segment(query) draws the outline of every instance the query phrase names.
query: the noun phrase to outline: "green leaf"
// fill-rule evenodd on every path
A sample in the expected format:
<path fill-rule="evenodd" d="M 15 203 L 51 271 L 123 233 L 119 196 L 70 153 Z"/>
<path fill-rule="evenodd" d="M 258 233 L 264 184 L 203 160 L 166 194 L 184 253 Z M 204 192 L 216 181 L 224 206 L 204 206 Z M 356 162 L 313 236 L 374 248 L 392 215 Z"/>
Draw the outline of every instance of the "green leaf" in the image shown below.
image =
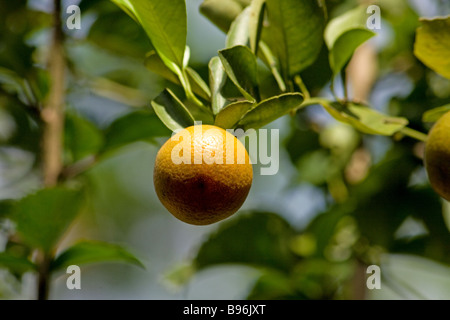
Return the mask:
<path fill-rule="evenodd" d="M 142 27 L 136 23 L 131 23 L 129 16 L 123 14 L 122 10 L 112 3 L 104 1 L 89 13 L 87 8 L 85 9 L 80 6 L 80 9 L 83 14 L 94 14 L 96 17 L 89 29 L 89 32 L 86 40 L 100 46 L 100 47 L 120 56 L 130 56 L 140 60 L 152 47 L 147 35 Z"/>
<path fill-rule="evenodd" d="M 99 129 L 92 123 L 80 116 L 70 113 L 66 113 L 65 126 L 65 135 L 64 140 L 66 147 L 70 153 L 73 162 L 78 161 L 90 155 L 97 154 L 103 143 L 103 136 Z"/>
<path fill-rule="evenodd" d="M 237 18 L 233 21 L 227 34 L 226 43 L 226 48 L 230 48 L 239 45 L 246 46 L 249 41 L 249 31 L 250 11 L 250 7 L 248 7 L 242 11 Z"/>
<path fill-rule="evenodd" d="M 228 105 L 220 111 L 217 115 L 215 119 L 215 125 L 222 128 L 226 129 L 230 129 L 234 128 L 237 124 L 248 111 L 253 107 L 254 103 L 247 101 L 237 101 L 239 102 L 232 103 Z"/>
<path fill-rule="evenodd" d="M 157 0 L 149 0 L 145 1 L 139 0 L 111 0 L 118 5 L 142 26 L 150 39 L 154 48 L 163 62 L 170 70 L 176 74 L 181 84 L 185 91 L 187 98 L 199 105 L 201 104 L 192 92 L 191 84 L 185 69 L 189 58 L 189 50 L 186 45 L 187 27 L 187 20 L 186 5 L 184 0 L 161 1 Z"/>
<path fill-rule="evenodd" d="M 228 76 L 247 100 L 254 101 L 258 83 L 257 80 L 257 58 L 247 46 L 237 46 L 219 51 L 219 56 Z"/>
<path fill-rule="evenodd" d="M 174 131 L 178 129 L 182 129 L 194 125 L 194 119 L 190 112 L 174 94 L 169 89 L 165 89 L 160 95 L 151 102 L 152 107 L 159 118 L 170 130 Z"/>
<path fill-rule="evenodd" d="M 253 53 L 256 55 L 258 54 L 258 49 L 262 31 L 263 29 L 263 24 L 266 5 L 265 0 L 255 0 L 251 2 L 250 7 L 249 30 L 249 35 L 250 47 Z"/>
<path fill-rule="evenodd" d="M 126 262 L 140 267 L 145 269 L 144 265 L 131 253 L 121 246 L 115 244 L 98 241 L 81 241 L 70 247 L 63 252 L 58 256 L 56 258 L 51 265 L 51 270 L 54 271 L 64 269 L 71 265 L 81 265 L 90 263 L 109 262 Z"/>
<path fill-rule="evenodd" d="M 143 0 L 111 0 L 115 3 L 140 24 L 146 32 L 159 56 L 160 56 L 168 68 L 176 73 L 183 68 L 183 64 L 186 45 L 187 25 L 186 5 L 184 0 L 173 0 L 169 1 L 151 0 L 141 1 Z"/>
<path fill-rule="evenodd" d="M 27 258 L 21 257 L 16 256 L 10 253 L 4 252 L 0 252 L 0 267 L 4 267 L 8 269 L 13 273 L 18 274 L 22 274 L 29 271 L 35 271 L 37 270 L 37 266 L 29 260 Z"/>
<path fill-rule="evenodd" d="M 162 59 L 161 59 L 156 51 L 152 50 L 152 51 L 148 52 L 145 57 L 144 64 L 148 70 L 149 69 L 152 72 L 176 84 L 181 85 L 181 83 L 176 73 L 173 72 L 170 68 L 165 65 Z"/>
<path fill-rule="evenodd" d="M 185 70 L 192 88 L 193 92 L 197 94 L 204 99 L 208 101 L 211 99 L 211 92 L 209 87 L 200 75 L 193 69 L 189 67 L 188 66 Z"/>
<path fill-rule="evenodd" d="M 263 31 L 263 39 L 268 44 L 279 60 L 285 77 L 290 77 L 297 74 L 313 63 L 318 55 L 323 44 L 324 17 L 323 12 L 316 1 L 280 0 L 266 0 L 269 24 L 269 28 Z M 268 32 L 264 36 L 264 31 Z"/>
<path fill-rule="evenodd" d="M 448 79 L 450 79 L 450 16 L 442 17 L 431 19 L 420 19 L 421 25 L 416 31 L 416 38 L 414 46 L 414 54 L 427 66 L 439 74 Z"/>
<path fill-rule="evenodd" d="M 146 54 L 144 62 L 145 66 L 151 71 L 160 76 L 178 85 L 182 85 L 178 76 L 170 69 L 166 66 L 162 60 L 155 51 L 151 51 Z M 193 68 L 187 67 L 185 70 L 191 86 L 193 92 L 202 98 L 209 101 L 211 94 L 208 86 Z"/>
<path fill-rule="evenodd" d="M 331 20 L 326 27 L 324 35 L 325 41 L 329 49 L 329 57 L 331 69 L 333 70 L 334 74 L 338 74 L 347 63 L 349 61 L 357 47 L 375 35 L 371 30 L 367 29 L 366 24 L 367 16 L 366 12 L 367 8 L 364 6 L 360 6 L 343 14 Z"/>
<path fill-rule="evenodd" d="M 285 92 L 286 90 L 286 85 L 280 73 L 279 68 L 279 63 L 278 63 L 276 58 L 273 53 L 268 46 L 264 41 L 260 41 L 259 46 L 260 50 L 259 52 L 259 56 L 264 63 L 268 66 L 273 76 L 277 83 L 280 90 L 280 91 Z"/>
<path fill-rule="evenodd" d="M 200 6 L 200 12 L 224 32 L 227 33 L 232 23 L 236 18 L 242 11 L 244 7 L 239 1 L 229 0 L 205 0 Z"/>
<path fill-rule="evenodd" d="M 47 189 L 42 189 L 33 194 L 19 200 L 14 207 L 12 218 L 16 223 L 17 232 L 23 239 L 28 244 L 34 248 L 39 248 L 47 252 L 52 250 L 73 221 L 80 210 L 83 203 L 83 193 L 79 190 L 72 190 L 61 187 Z"/>
<path fill-rule="evenodd" d="M 204 242 L 199 250 L 194 262 L 197 269 L 202 269 L 210 266 L 227 263 L 238 263 L 284 270 L 290 269 L 295 261 L 295 257 L 288 248 L 294 232 L 287 222 L 277 215 L 272 213 L 258 212 L 253 212 L 248 214 L 243 214 L 220 225 L 219 229 L 215 232 Z"/>
<path fill-rule="evenodd" d="M 439 120 L 439 118 L 448 112 L 450 112 L 450 104 L 449 104 L 436 108 L 434 108 L 425 112 L 422 117 L 422 121 L 425 122 L 435 122 Z"/>
<path fill-rule="evenodd" d="M 11 94 L 17 95 L 20 101 L 28 105 L 33 105 L 37 104 L 37 102 L 33 92 L 27 80 L 22 78 L 15 72 L 6 68 L 0 67 L 0 88 Z"/>
<path fill-rule="evenodd" d="M 327 104 L 329 103 L 323 103 L 324 108 L 337 120 L 349 124 L 363 133 L 390 136 L 407 126 L 409 122 L 408 119 L 401 117 L 390 117 L 366 106 L 354 103 L 348 103 L 345 107 L 338 103 Z"/>
<path fill-rule="evenodd" d="M 109 125 L 109 126 L 105 131 L 105 142 L 102 149 L 102 153 L 116 149 L 128 144 L 140 141 L 151 141 L 153 138 L 160 137 L 170 136 L 171 132 L 161 121 L 156 115 L 156 114 L 147 110 L 140 110 L 125 115 L 117 119 Z"/>
<path fill-rule="evenodd" d="M 290 111 L 300 107 L 303 101 L 303 96 L 299 93 L 288 93 L 269 98 L 259 103 L 244 116 L 239 123 L 238 126 L 246 130 L 251 128 L 256 129 L 266 125 L 288 113 Z"/>
<path fill-rule="evenodd" d="M 227 99 L 222 95 L 222 90 L 226 82 L 227 78 L 222 62 L 218 56 L 211 58 L 209 65 L 209 80 L 211 91 L 211 107 L 214 115 L 218 114 L 223 107 L 227 104 Z"/>
<path fill-rule="evenodd" d="M 344 204 L 342 205 L 334 205 L 330 207 L 327 211 L 318 214 L 309 224 L 306 228 L 305 233 L 306 234 L 312 235 L 315 243 L 315 250 L 314 255 L 316 256 L 323 257 L 328 246 L 332 238 L 335 233 L 336 227 L 339 222 L 345 216 L 349 215 L 352 211 L 352 206 L 348 204 Z"/>

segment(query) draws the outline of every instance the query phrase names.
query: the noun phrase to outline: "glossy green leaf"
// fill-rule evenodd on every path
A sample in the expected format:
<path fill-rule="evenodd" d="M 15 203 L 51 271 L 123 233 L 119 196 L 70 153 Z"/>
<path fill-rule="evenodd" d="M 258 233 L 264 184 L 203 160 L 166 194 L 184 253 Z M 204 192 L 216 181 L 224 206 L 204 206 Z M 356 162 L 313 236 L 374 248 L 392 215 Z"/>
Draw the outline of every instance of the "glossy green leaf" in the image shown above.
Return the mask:
<path fill-rule="evenodd" d="M 138 59 L 142 59 L 146 52 L 153 48 L 143 28 L 138 23 L 132 23 L 129 16 L 123 14 L 123 11 L 112 3 L 104 2 L 97 10 L 93 9 L 92 12 L 88 13 L 88 8 L 85 9 L 80 6 L 80 10 L 84 15 L 93 14 L 97 16 L 89 30 L 87 40 L 110 52 L 122 56 L 130 56 Z M 103 7 L 108 9 L 107 14 L 100 14 L 106 11 Z"/>
<path fill-rule="evenodd" d="M 108 126 L 105 131 L 105 142 L 101 152 L 110 151 L 121 147 L 125 145 L 139 141 L 150 141 L 155 138 L 158 137 L 170 136 L 171 132 L 152 111 L 140 110 L 125 115 L 117 119 Z"/>
<path fill-rule="evenodd" d="M 181 82 L 180 82 L 178 77 L 170 68 L 165 65 L 162 59 L 161 59 L 156 51 L 152 50 L 152 51 L 148 52 L 145 57 L 144 64 L 148 70 L 176 84 L 181 85 Z"/>
<path fill-rule="evenodd" d="M 289 77 L 299 73 L 314 62 L 323 44 L 324 17 L 323 12 L 316 1 L 282 0 L 266 0 L 267 12 L 269 23 L 266 36 L 262 39 L 268 44 L 279 60 L 285 77 Z"/>
<path fill-rule="evenodd" d="M 326 44 L 329 49 L 329 57 L 331 69 L 333 70 L 334 74 L 338 74 L 351 58 L 357 47 L 375 35 L 375 33 L 368 29 L 366 25 L 367 17 L 366 10 L 368 9 L 364 6 L 360 6 L 341 15 L 331 20 L 326 27 L 325 30 L 324 36 Z"/>
<path fill-rule="evenodd" d="M 214 115 L 218 114 L 223 107 L 228 103 L 226 98 L 222 95 L 222 90 L 226 82 L 227 78 L 223 65 L 219 57 L 217 56 L 211 59 L 209 63 L 209 80 L 211 91 L 211 107 Z"/>
<path fill-rule="evenodd" d="M 5 268 L 9 269 L 12 273 L 18 274 L 22 274 L 29 271 L 35 271 L 37 270 L 37 266 L 29 260 L 26 258 L 22 257 L 18 257 L 12 254 L 5 252 L 0 252 L 0 268 Z"/>
<path fill-rule="evenodd" d="M 258 83 L 257 78 L 257 58 L 247 46 L 237 46 L 222 50 L 219 51 L 219 56 L 228 76 L 238 88 L 243 95 L 247 100 L 254 101 L 255 99 L 255 95 Z"/>
<path fill-rule="evenodd" d="M 152 107 L 156 114 L 159 118 L 170 130 L 174 131 L 178 129 L 182 129 L 192 125 L 194 125 L 194 119 L 190 112 L 176 96 L 169 89 L 165 89 L 160 95 L 151 102 Z"/>
<path fill-rule="evenodd" d="M 427 66 L 444 77 L 450 80 L 450 16 L 445 17 L 440 17 L 432 19 L 420 19 L 421 25 L 416 32 L 416 38 L 414 46 L 414 54 Z"/>
<path fill-rule="evenodd" d="M 328 112 L 337 120 L 351 125 L 363 133 L 390 136 L 407 126 L 409 122 L 408 119 L 401 117 L 394 117 L 388 116 L 366 106 L 353 103 L 349 103 L 345 106 L 343 106 L 338 103 L 329 104 L 325 103 L 323 105 Z"/>
<path fill-rule="evenodd" d="M 56 258 L 51 265 L 51 270 L 54 271 L 64 269 L 71 265 L 82 265 L 91 263 L 110 262 L 123 262 L 132 264 L 144 268 L 144 266 L 136 257 L 123 247 L 115 244 L 98 241 L 81 241 L 68 248 L 59 255 Z"/>
<path fill-rule="evenodd" d="M 294 231 L 285 220 L 278 215 L 272 213 L 258 212 L 243 214 L 220 225 L 219 229 L 212 234 L 201 246 L 195 259 L 195 266 L 200 269 L 224 263 L 238 263 L 284 270 L 290 269 L 295 261 L 293 254 L 288 250 L 288 246 Z"/>
<path fill-rule="evenodd" d="M 240 102 L 235 102 L 228 105 L 220 111 L 217 115 L 215 119 L 215 125 L 222 128 L 226 129 L 230 129 L 234 128 L 246 113 L 253 107 L 254 103 L 247 101 L 238 101 Z"/>
<path fill-rule="evenodd" d="M 422 117 L 422 121 L 425 122 L 435 122 L 439 120 L 439 118 L 448 112 L 450 112 L 450 104 L 449 104 L 436 108 L 434 108 L 425 112 Z"/>
<path fill-rule="evenodd" d="M 167 67 L 162 60 L 155 51 L 151 51 L 146 54 L 144 62 L 145 66 L 151 71 L 168 80 L 176 84 L 181 86 L 182 84 L 177 74 Z M 185 70 L 191 86 L 193 92 L 205 100 L 209 100 L 211 94 L 208 86 L 198 74 L 195 70 L 187 66 Z"/>
<path fill-rule="evenodd" d="M 74 162 L 78 161 L 90 155 L 96 154 L 100 149 L 103 143 L 103 136 L 99 129 L 94 124 L 80 116 L 70 113 L 66 113 L 65 130 L 65 137 L 64 141 L 67 149 L 71 155 L 71 160 Z"/>
<path fill-rule="evenodd" d="M 236 18 L 242 11 L 245 7 L 239 1 L 231 0 L 205 0 L 200 6 L 200 12 L 224 32 L 227 33 L 232 23 Z"/>
<path fill-rule="evenodd" d="M 187 25 L 186 5 L 184 0 L 173 0 L 169 1 L 151 0 L 141 1 L 143 0 L 111 0 L 115 3 L 140 24 L 146 32 L 158 54 L 164 62 L 172 71 L 177 72 L 177 67 L 182 70 L 186 45 Z"/>
<path fill-rule="evenodd" d="M 61 187 L 47 189 L 42 189 L 18 201 L 14 207 L 12 219 L 17 223 L 17 232 L 26 243 L 34 248 L 39 248 L 47 252 L 51 251 L 71 224 L 80 210 L 83 204 L 83 193 L 78 190 L 72 190 Z"/>
<path fill-rule="evenodd" d="M 210 100 L 211 96 L 211 92 L 209 87 L 200 75 L 193 69 L 189 67 L 188 66 L 185 70 L 186 72 L 192 88 L 193 92 L 197 94 L 204 99 L 208 101 Z"/>
<path fill-rule="evenodd" d="M 237 18 L 233 21 L 227 34 L 226 43 L 226 47 L 229 48 L 239 45 L 246 46 L 249 41 L 249 33 L 250 11 L 250 7 L 248 7 L 242 11 Z"/>
<path fill-rule="evenodd" d="M 278 96 L 272 97 L 259 103 L 244 116 L 239 123 L 238 126 L 246 130 L 251 128 L 256 129 L 266 125 L 288 113 L 290 111 L 299 108 L 303 101 L 303 96 L 298 93 L 288 93 Z"/>
<path fill-rule="evenodd" d="M 287 88 L 283 78 L 282 77 L 279 70 L 279 64 L 277 61 L 277 59 L 269 47 L 264 41 L 260 41 L 259 46 L 260 50 L 257 52 L 259 52 L 259 56 L 264 63 L 268 66 L 273 76 L 277 83 L 280 90 L 280 91 L 285 92 Z"/>
<path fill-rule="evenodd" d="M 260 40 L 263 27 L 263 24 L 266 4 L 265 0 L 253 0 L 250 5 L 249 32 L 249 37 L 250 47 L 255 55 L 257 55 Z"/>

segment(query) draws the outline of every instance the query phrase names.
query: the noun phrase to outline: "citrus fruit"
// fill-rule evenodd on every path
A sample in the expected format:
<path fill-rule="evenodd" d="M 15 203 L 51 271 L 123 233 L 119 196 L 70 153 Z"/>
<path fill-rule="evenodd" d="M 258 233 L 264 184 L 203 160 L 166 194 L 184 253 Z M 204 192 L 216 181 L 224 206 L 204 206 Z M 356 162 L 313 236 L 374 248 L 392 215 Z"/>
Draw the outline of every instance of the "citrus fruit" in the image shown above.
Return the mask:
<path fill-rule="evenodd" d="M 449 201 L 450 201 L 450 112 L 447 112 L 436 122 L 430 131 L 426 144 L 425 151 L 425 165 L 430 183 L 433 188 L 440 196 Z"/>
<path fill-rule="evenodd" d="M 173 216 L 184 222 L 195 225 L 208 225 L 222 220 L 234 214 L 242 205 L 247 197 L 251 187 L 253 176 L 252 166 L 247 151 L 244 146 L 234 135 L 219 127 L 208 125 L 196 125 L 184 129 L 178 132 L 165 142 L 158 152 L 156 157 L 153 180 L 156 193 L 160 201 Z"/>

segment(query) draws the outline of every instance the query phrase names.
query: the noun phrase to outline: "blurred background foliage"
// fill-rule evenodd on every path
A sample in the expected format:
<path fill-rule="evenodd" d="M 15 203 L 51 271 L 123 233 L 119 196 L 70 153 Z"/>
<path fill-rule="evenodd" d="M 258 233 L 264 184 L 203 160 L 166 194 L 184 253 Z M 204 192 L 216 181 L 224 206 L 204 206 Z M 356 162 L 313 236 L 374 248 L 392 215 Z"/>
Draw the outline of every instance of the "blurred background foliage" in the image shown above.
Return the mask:
<path fill-rule="evenodd" d="M 112 2 L 105 0 L 63 1 L 63 9 L 72 4 L 80 5 L 81 30 L 64 30 L 69 71 L 67 87 L 64 160 L 69 178 L 87 188 L 85 206 L 57 249 L 62 250 L 79 239 L 89 238 L 123 244 L 133 252 L 145 266 L 145 270 L 129 265 L 105 263 L 82 266 L 82 290 L 67 290 L 65 272 L 54 273 L 50 298 L 59 299 L 450 299 L 450 205 L 439 198 L 429 186 L 422 160 L 423 143 L 410 138 L 362 135 L 349 126 L 337 122 L 319 108 L 312 106 L 277 120 L 266 127 L 280 129 L 281 146 L 278 175 L 261 176 L 256 163 L 253 186 L 244 207 L 234 216 L 213 226 L 201 227 L 188 225 L 174 219 L 160 204 L 153 189 L 152 172 L 157 150 L 170 134 L 148 105 L 166 87 L 180 93 L 180 88 L 145 69 L 144 57 L 153 48 L 143 30 Z M 37 0 L 0 1 L 0 251 L 11 250 L 28 254 L 24 248 L 9 239 L 13 225 L 4 215 L 13 200 L 35 192 L 41 187 L 40 148 L 42 129 L 39 111 L 50 87 L 46 62 L 51 24 L 51 1 Z M 380 0 L 373 2 L 381 7 L 382 27 L 367 44 L 374 56 L 375 78 L 366 99 L 372 107 L 390 114 L 409 118 L 411 128 L 427 133 L 431 124 L 421 122 L 424 111 L 450 103 L 450 82 L 424 66 L 412 53 L 419 18 L 450 14 L 449 1 Z M 188 44 L 191 50 L 190 66 L 208 80 L 208 62 L 226 44 L 224 31 L 230 26 L 226 19 L 218 28 L 206 18 L 205 2 L 202 15 L 200 11 L 201 0 L 186 0 L 188 13 Z M 0 299 L 28 299 L 34 296 L 35 280 L 25 267 L 22 273 L 0 268 Z M 330 95 L 328 55 L 324 47 L 316 62 L 302 73 L 302 78 L 312 94 Z M 366 267 L 373 264 L 381 266 L 381 290 L 368 290 Z M 331 18 L 356 6 L 358 1 L 326 1 Z M 246 1 L 229 0 L 228 5 L 240 13 Z M 77 165 L 93 165 L 83 175 L 77 175 Z"/>

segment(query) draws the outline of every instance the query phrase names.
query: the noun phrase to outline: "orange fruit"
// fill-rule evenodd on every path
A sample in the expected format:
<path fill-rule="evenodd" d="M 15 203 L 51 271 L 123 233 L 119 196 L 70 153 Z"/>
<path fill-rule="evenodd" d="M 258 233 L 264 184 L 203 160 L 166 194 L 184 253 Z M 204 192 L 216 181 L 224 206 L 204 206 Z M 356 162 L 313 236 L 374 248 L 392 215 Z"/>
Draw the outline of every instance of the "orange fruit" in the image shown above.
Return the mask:
<path fill-rule="evenodd" d="M 154 187 L 159 200 L 172 215 L 184 222 L 195 225 L 208 225 L 222 220 L 234 214 L 242 205 L 247 197 L 251 187 L 253 176 L 252 166 L 247 151 L 244 146 L 234 135 L 219 127 L 208 125 L 196 125 L 184 129 L 172 136 L 160 149 L 157 154 L 154 169 Z"/>
<path fill-rule="evenodd" d="M 426 144 L 424 161 L 430 183 L 433 188 L 440 196 L 449 201 L 450 201 L 450 112 L 446 112 L 433 126 L 429 133 Z"/>

